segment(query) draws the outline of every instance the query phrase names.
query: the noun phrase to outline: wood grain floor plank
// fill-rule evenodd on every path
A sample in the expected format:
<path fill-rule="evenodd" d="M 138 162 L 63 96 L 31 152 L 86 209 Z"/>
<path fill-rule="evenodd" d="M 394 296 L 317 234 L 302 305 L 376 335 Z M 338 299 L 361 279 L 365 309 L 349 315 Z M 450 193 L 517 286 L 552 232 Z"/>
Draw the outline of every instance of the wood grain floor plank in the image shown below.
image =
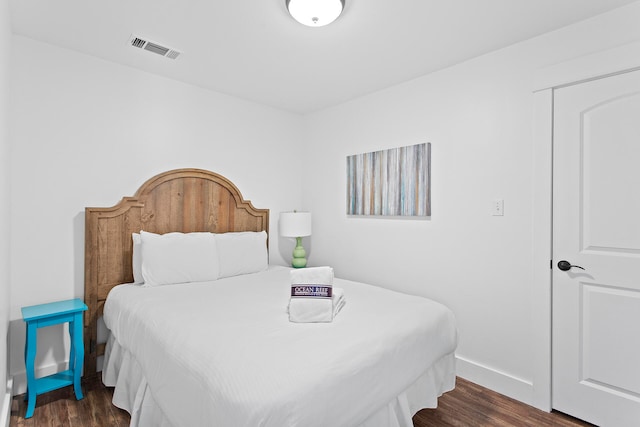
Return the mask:
<path fill-rule="evenodd" d="M 557 412 L 547 413 L 465 380 L 458 377 L 455 390 L 440 397 L 437 409 L 424 409 L 420 411 L 413 417 L 414 427 L 513 427 L 593 427 L 593 425 Z"/>
<path fill-rule="evenodd" d="M 23 395 L 14 397 L 11 410 L 10 427 L 124 427 L 129 425 L 130 417 L 128 413 L 112 405 L 113 389 L 103 386 L 99 379 L 83 382 L 84 399 L 77 401 L 72 386 L 67 387 L 38 396 L 33 417 L 29 419 L 24 418 L 27 406 Z"/>
<path fill-rule="evenodd" d="M 422 409 L 413 418 L 414 427 L 593 427 L 592 425 L 557 412 L 548 413 L 544 412 L 460 378 L 458 378 L 455 390 L 443 395 L 439 400 L 437 409 Z M 23 395 L 14 397 L 11 410 L 10 427 L 124 427 L 129 425 L 130 417 L 128 413 L 112 405 L 113 389 L 105 387 L 98 379 L 83 382 L 84 399 L 77 401 L 71 386 L 39 396 L 33 417 L 25 421 L 26 405 Z"/>

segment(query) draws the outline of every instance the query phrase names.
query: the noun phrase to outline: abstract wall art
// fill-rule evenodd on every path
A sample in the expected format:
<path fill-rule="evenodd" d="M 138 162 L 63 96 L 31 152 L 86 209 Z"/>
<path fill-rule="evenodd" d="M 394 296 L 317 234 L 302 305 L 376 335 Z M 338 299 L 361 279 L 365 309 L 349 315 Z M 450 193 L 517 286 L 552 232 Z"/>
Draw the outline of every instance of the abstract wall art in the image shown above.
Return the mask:
<path fill-rule="evenodd" d="M 415 145 L 347 156 L 347 215 L 390 216 L 431 216 L 430 186 L 431 176 L 430 143 L 423 143 Z"/>

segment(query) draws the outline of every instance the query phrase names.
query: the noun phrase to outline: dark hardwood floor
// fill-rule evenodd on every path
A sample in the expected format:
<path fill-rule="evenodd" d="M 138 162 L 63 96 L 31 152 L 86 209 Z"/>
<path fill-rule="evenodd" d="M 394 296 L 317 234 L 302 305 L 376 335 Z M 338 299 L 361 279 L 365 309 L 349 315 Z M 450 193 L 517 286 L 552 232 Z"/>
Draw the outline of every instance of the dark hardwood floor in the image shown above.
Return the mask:
<path fill-rule="evenodd" d="M 414 427 L 453 426 L 463 427 L 478 426 L 529 426 L 534 427 L 552 426 L 556 427 L 573 426 L 591 426 L 591 425 L 559 413 L 546 413 L 465 380 L 458 378 L 456 389 L 441 396 L 438 409 L 423 409 L 413 417 Z M 98 379 L 84 382 L 83 387 L 85 398 L 77 402 L 71 386 L 39 396 L 33 418 L 25 420 L 26 403 L 23 395 L 15 397 L 12 404 L 10 427 L 113 427 L 128 426 L 130 418 L 128 413 L 111 405 L 112 389 L 104 387 Z"/>
<path fill-rule="evenodd" d="M 83 387 L 84 399 L 77 401 L 72 386 L 67 387 L 37 396 L 36 405 L 33 417 L 25 420 L 26 406 L 23 395 L 14 397 L 11 410 L 10 427 L 110 427 L 124 427 L 129 426 L 130 418 L 129 414 L 111 404 L 113 389 L 105 387 L 99 378 L 87 381 L 83 380 Z"/>
<path fill-rule="evenodd" d="M 452 392 L 446 393 L 438 399 L 438 409 L 423 409 L 413 417 L 414 427 L 441 426 L 445 427 L 454 426 L 462 427 L 473 426 L 486 426 L 505 427 L 509 426 L 528 427 L 542 427 L 546 426 L 561 427 L 580 426 L 584 427 L 593 425 L 557 412 L 548 413 L 537 409 L 463 379 L 457 378 L 456 387 Z"/>

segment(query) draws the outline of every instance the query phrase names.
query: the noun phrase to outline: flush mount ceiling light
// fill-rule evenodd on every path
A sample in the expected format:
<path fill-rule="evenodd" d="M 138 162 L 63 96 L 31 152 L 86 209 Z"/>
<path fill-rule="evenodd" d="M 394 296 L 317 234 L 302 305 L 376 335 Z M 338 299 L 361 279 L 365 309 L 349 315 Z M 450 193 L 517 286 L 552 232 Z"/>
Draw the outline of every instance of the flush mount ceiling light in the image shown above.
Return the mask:
<path fill-rule="evenodd" d="M 302 24 L 313 27 L 328 25 L 339 17 L 344 7 L 345 0 L 286 0 L 286 5 L 289 12 L 293 18 Z"/>

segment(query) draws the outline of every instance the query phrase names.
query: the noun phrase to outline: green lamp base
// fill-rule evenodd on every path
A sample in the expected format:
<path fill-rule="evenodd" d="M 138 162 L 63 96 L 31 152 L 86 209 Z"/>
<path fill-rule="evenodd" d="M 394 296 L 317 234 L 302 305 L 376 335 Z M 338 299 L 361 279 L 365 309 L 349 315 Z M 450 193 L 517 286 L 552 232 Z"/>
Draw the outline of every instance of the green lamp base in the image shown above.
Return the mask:
<path fill-rule="evenodd" d="M 297 268 L 302 268 L 306 267 L 307 262 L 306 257 L 306 252 L 302 244 L 302 238 L 297 236 L 296 241 L 296 246 L 293 252 L 292 267 Z"/>

